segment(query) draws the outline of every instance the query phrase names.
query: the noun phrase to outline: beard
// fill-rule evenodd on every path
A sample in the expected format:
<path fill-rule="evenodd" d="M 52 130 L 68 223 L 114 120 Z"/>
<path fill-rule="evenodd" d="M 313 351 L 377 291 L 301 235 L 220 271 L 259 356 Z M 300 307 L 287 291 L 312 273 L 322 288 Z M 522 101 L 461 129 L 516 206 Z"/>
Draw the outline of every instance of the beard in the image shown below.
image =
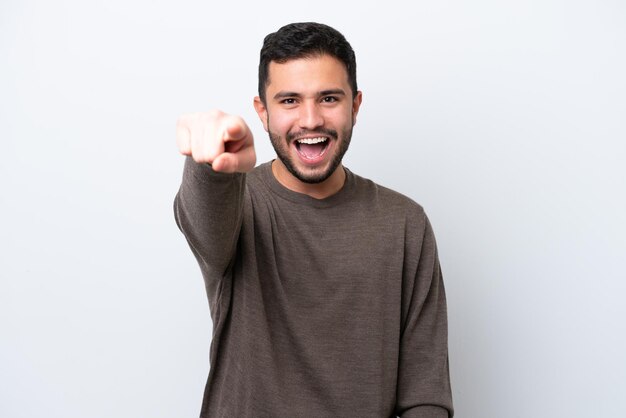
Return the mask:
<path fill-rule="evenodd" d="M 292 133 L 287 133 L 285 138 L 271 131 L 268 119 L 268 125 L 269 137 L 277 156 L 293 176 L 304 183 L 315 184 L 323 182 L 329 178 L 335 171 L 341 163 L 344 155 L 348 149 L 351 139 L 353 127 L 351 122 L 350 127 L 341 132 L 341 137 L 335 130 L 323 128 L 310 131 L 300 131 Z M 297 169 L 296 165 L 290 155 L 289 150 L 290 143 L 299 137 L 310 134 L 329 137 L 329 141 L 336 141 L 337 143 L 334 154 L 327 169 L 321 172 L 313 173 L 305 173 Z"/>

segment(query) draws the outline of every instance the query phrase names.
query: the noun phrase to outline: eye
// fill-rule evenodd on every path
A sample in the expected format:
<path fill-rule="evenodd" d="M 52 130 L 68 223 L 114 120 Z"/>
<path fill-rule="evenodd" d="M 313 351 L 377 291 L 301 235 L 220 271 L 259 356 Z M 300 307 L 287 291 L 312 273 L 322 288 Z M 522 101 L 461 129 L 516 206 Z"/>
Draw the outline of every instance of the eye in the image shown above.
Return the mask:
<path fill-rule="evenodd" d="M 292 105 L 296 103 L 296 100 L 293 98 L 288 98 L 281 100 L 281 103 L 287 105 Z"/>
<path fill-rule="evenodd" d="M 334 103 L 338 101 L 338 98 L 334 96 L 326 96 L 322 98 L 322 102 L 327 103 Z"/>

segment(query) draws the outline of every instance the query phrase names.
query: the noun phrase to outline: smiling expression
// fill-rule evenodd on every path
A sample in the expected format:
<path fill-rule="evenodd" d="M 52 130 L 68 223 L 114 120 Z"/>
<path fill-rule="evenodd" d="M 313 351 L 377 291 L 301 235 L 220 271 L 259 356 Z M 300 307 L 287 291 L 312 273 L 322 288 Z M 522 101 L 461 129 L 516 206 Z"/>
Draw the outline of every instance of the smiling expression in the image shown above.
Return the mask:
<path fill-rule="evenodd" d="M 270 138 L 280 162 L 278 169 L 284 177 L 288 173 L 287 177 L 291 183 L 322 184 L 342 170 L 337 170 L 349 145 L 353 128 L 361 101 L 361 91 L 353 96 L 345 66 L 337 59 L 329 55 L 318 55 L 310 57 L 290 60 L 284 63 L 271 62 L 269 66 L 269 76 L 265 95 L 267 103 L 263 104 L 259 97 L 255 98 L 255 108 Z"/>

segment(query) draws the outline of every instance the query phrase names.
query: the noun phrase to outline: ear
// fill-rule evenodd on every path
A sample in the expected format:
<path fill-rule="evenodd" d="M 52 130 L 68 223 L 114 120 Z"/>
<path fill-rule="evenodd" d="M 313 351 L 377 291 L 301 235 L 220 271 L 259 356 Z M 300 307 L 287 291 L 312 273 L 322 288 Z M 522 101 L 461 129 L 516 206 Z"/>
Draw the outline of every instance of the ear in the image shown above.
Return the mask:
<path fill-rule="evenodd" d="M 357 91 L 357 93 L 353 100 L 352 107 L 352 115 L 353 127 L 356 123 L 357 115 L 362 102 L 362 93 L 361 91 Z"/>
<path fill-rule="evenodd" d="M 256 111 L 263 125 L 266 132 L 269 132 L 268 127 L 268 117 L 267 109 L 265 105 L 262 101 L 259 96 L 255 96 L 253 104 Z"/>

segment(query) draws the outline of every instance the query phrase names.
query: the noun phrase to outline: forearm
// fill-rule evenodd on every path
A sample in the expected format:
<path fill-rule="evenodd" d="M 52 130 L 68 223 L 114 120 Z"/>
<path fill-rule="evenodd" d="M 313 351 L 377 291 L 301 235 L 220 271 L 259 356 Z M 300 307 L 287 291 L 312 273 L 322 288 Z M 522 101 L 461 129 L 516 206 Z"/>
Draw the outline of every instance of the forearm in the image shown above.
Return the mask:
<path fill-rule="evenodd" d="M 208 270 L 215 274 L 222 275 L 230 263 L 234 255 L 242 217 L 245 180 L 245 174 L 241 173 L 228 174 L 215 172 L 208 164 L 197 163 L 188 157 L 185 162 L 182 183 L 174 201 L 175 218 L 178 226 L 185 236 L 194 254 L 198 259 L 204 272 Z"/>

